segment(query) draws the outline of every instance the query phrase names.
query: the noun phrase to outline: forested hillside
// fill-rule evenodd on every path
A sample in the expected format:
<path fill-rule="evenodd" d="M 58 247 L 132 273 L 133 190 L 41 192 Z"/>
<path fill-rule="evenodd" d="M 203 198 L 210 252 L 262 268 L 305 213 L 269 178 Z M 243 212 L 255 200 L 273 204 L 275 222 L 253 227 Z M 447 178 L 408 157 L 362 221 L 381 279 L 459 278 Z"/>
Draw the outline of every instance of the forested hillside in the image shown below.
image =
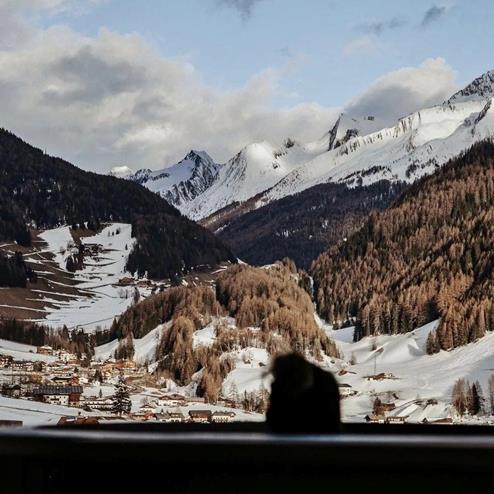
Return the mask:
<path fill-rule="evenodd" d="M 152 277 L 169 277 L 199 265 L 216 263 L 223 260 L 233 259 L 229 249 L 211 233 L 183 216 L 163 199 L 137 184 L 122 179 L 86 172 L 58 158 L 54 158 L 27 144 L 9 132 L 0 129 L 0 240 L 14 240 L 23 245 L 30 245 L 29 228 L 49 228 L 61 225 L 88 222 L 96 223 L 106 221 L 132 223 L 132 235 L 137 238 L 137 245 L 129 257 L 128 266 L 130 270 L 147 271 Z"/>
<path fill-rule="evenodd" d="M 20 252 L 16 252 L 13 256 L 9 257 L 0 252 L 0 287 L 8 286 L 15 287 L 25 287 L 27 280 L 34 281 L 36 280 L 36 274 L 31 268 L 27 266 Z"/>
<path fill-rule="evenodd" d="M 441 318 L 437 333 L 430 336 L 428 343 L 428 352 L 456 347 L 478 339 L 494 328 L 494 143 L 484 142 L 476 145 L 433 175 L 419 181 L 408 190 L 388 209 L 379 213 L 372 213 L 361 229 L 349 237 L 348 242 L 343 242 L 321 255 L 313 265 L 316 301 L 320 312 L 328 321 L 339 324 L 352 317 L 357 317 L 355 338 L 382 333 L 393 334 L 407 332 L 427 322 Z"/>
<path fill-rule="evenodd" d="M 346 184 L 321 184 L 293 196 L 289 196 L 229 220 L 226 225 L 218 230 L 218 236 L 230 247 L 237 257 L 251 264 L 264 265 L 286 257 L 293 259 L 300 268 L 308 269 L 312 261 L 323 251 L 346 237 L 360 226 L 370 211 L 385 209 L 404 188 L 404 184 L 381 181 L 366 187 L 349 188 Z"/>
<path fill-rule="evenodd" d="M 168 324 L 157 344 L 155 357 L 159 371 L 165 373 L 181 384 L 189 384 L 194 373 L 203 369 L 199 391 L 212 401 L 218 396 L 223 380 L 233 368 L 233 362 L 229 357 L 228 352 L 248 347 L 265 348 L 271 355 L 291 350 L 295 350 L 312 356 L 316 359 L 322 359 L 324 354 L 337 357 L 338 351 L 335 344 L 319 327 L 314 318 L 314 307 L 310 296 L 306 290 L 309 280 L 306 274 L 297 271 L 293 263 L 286 261 L 266 269 L 240 265 L 232 266 L 218 277 L 216 291 L 208 287 L 177 287 L 149 297 L 126 312 L 114 323 L 106 339 L 117 337 L 121 340 L 117 350 L 119 357 L 133 357 L 133 338 L 141 338 L 160 324 Z M 194 332 L 212 323 L 214 324 L 214 340 L 210 346 L 193 346 Z M 234 318 L 234 325 L 227 325 L 228 317 Z"/>

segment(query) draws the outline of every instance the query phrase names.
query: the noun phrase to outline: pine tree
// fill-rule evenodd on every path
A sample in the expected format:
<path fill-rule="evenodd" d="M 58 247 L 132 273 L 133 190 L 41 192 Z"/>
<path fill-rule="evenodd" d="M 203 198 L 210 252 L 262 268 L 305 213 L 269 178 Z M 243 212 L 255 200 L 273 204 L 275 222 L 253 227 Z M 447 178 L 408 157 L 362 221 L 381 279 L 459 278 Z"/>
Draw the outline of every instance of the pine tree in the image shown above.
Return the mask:
<path fill-rule="evenodd" d="M 238 388 L 235 382 L 236 381 L 232 381 L 230 386 L 228 396 L 235 404 L 236 405 L 240 400 L 239 395 Z"/>
<path fill-rule="evenodd" d="M 428 336 L 427 338 L 426 345 L 426 351 L 428 355 L 431 355 L 439 352 L 440 351 L 440 347 L 438 341 L 435 331 L 431 331 Z"/>
<path fill-rule="evenodd" d="M 373 414 L 376 415 L 380 415 L 382 411 L 382 401 L 378 398 L 380 397 L 376 397 L 373 403 Z"/>
<path fill-rule="evenodd" d="M 485 399 L 483 391 L 479 381 L 475 381 L 476 393 L 477 391 L 479 405 L 479 409 L 478 413 L 482 414 L 485 413 Z"/>
<path fill-rule="evenodd" d="M 494 375 L 489 376 L 488 385 L 488 397 L 490 412 L 491 415 L 494 415 Z"/>
<path fill-rule="evenodd" d="M 119 376 L 117 384 L 115 388 L 115 392 L 112 398 L 113 402 L 112 412 L 120 416 L 124 414 L 128 414 L 131 409 L 131 402 L 130 398 L 129 389 L 127 385 L 123 376 Z"/>
<path fill-rule="evenodd" d="M 480 413 L 482 408 L 482 403 L 480 394 L 478 389 L 479 383 L 475 383 L 471 385 L 468 391 L 467 398 L 467 408 L 470 415 L 476 415 Z"/>
<path fill-rule="evenodd" d="M 458 379 L 455 383 L 453 388 L 452 397 L 452 403 L 456 410 L 460 415 L 464 415 L 467 410 L 468 400 L 467 384 L 464 379 Z"/>

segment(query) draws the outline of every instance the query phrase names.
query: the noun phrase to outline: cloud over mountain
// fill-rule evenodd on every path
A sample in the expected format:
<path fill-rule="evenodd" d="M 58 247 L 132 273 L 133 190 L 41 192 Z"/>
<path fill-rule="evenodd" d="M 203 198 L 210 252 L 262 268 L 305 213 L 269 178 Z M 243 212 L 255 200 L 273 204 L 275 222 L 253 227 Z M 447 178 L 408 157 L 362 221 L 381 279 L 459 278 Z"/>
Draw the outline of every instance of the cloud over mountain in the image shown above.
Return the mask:
<path fill-rule="evenodd" d="M 455 81 L 455 74 L 452 68 L 441 57 L 427 60 L 417 67 L 408 67 L 393 71 L 378 79 L 365 91 L 349 103 L 346 107 L 346 112 L 354 116 L 373 115 L 380 117 L 386 125 L 391 125 L 399 118 L 419 109 L 440 103 L 448 98 L 458 87 Z"/>
<path fill-rule="evenodd" d="M 277 143 L 288 137 L 307 141 L 318 137 L 331 127 L 341 110 L 310 102 L 275 109 L 272 103 L 282 92 L 285 68 L 267 68 L 237 87 L 219 90 L 206 84 L 190 62 L 184 59 L 160 56 L 139 34 L 121 34 L 102 27 L 96 36 L 84 36 L 63 25 L 44 28 L 34 27 L 23 14 L 26 9 L 43 14 L 81 7 L 68 0 L 1 0 L 0 33 L 0 106 L 2 110 L 2 125 L 51 153 L 62 156 L 88 169 L 106 171 L 116 165 L 157 168 L 177 161 L 191 148 L 206 149 L 216 161 L 226 161 L 248 143 L 265 140 Z M 381 113 L 383 118 L 389 120 L 445 98 L 455 89 L 453 71 L 442 59 L 428 60 L 423 65 L 393 72 L 376 81 L 368 90 L 347 105 L 350 112 L 360 114 Z M 237 3 L 249 13 L 253 3 Z M 103 0 L 86 0 L 86 6 Z M 4 26 L 6 18 L 12 22 Z"/>

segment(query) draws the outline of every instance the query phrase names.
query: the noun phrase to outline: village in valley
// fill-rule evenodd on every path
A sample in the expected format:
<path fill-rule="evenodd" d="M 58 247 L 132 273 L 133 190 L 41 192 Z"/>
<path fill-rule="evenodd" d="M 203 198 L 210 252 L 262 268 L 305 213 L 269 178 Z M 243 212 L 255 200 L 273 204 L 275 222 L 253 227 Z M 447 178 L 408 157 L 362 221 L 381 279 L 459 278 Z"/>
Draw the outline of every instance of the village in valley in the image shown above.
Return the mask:
<path fill-rule="evenodd" d="M 250 328 L 251 343 L 230 348 L 227 357 L 232 364 L 218 388 L 218 395 L 210 401 L 198 392 L 201 385 L 201 371 L 196 372 L 187 386 L 180 386 L 168 375 L 159 373 L 156 352 L 160 339 L 170 328 L 170 322 L 159 324 L 143 336 L 132 341 L 132 355 L 119 355 L 122 343 L 107 328 L 127 310 L 154 293 L 166 291 L 173 283 L 188 287 L 201 286 L 214 287 L 216 276 L 228 269 L 228 263 L 204 271 L 185 274 L 177 280 L 154 281 L 128 273 L 125 268 L 130 247 L 134 242 L 129 224 L 112 223 L 103 225 L 99 232 L 72 227 L 62 227 L 40 232 L 33 248 L 23 256 L 37 277 L 38 282 L 4 292 L 0 316 L 4 317 L 4 339 L 0 339 L 0 424 L 5 426 L 80 423 L 123 420 L 177 423 L 211 423 L 241 421 L 262 421 L 268 402 L 270 354 L 262 344 L 255 343 L 259 328 Z M 314 314 L 316 323 L 325 334 L 336 342 L 340 357 L 324 355 L 316 363 L 334 373 L 339 384 L 343 420 L 385 423 L 451 423 L 461 421 L 490 422 L 494 413 L 494 380 L 489 366 L 475 367 L 480 355 L 488 362 L 492 357 L 492 334 L 477 342 L 448 352 L 430 355 L 426 351 L 428 335 L 437 327 L 437 320 L 406 334 L 367 337 L 355 342 L 352 327 L 337 330 Z M 193 333 L 192 347 L 208 349 L 217 340 L 219 331 L 236 331 L 235 319 L 214 315 L 209 323 Z M 17 340 L 15 318 L 44 324 L 46 336 L 51 329 L 64 335 L 64 342 L 54 335 L 53 343 L 42 342 L 36 330 Z M 474 386 L 479 397 L 476 410 L 467 407 Z M 0 248 L 9 253 L 18 247 L 5 243 Z M 489 385 L 483 398 L 478 381 Z M 459 386 L 456 399 L 451 392 L 455 386 Z M 71 262 L 81 264 L 75 271 Z"/>
<path fill-rule="evenodd" d="M 109 357 L 102 360 L 95 358 L 86 359 L 84 355 L 77 356 L 65 350 L 56 350 L 47 344 L 37 347 L 0 340 L 0 406 L 2 410 L 0 425 L 6 426 L 35 425 L 49 423 L 53 425 L 75 424 L 91 424 L 122 420 L 127 421 L 173 423 L 227 423 L 235 421 L 260 421 L 265 419 L 261 410 L 252 411 L 253 393 L 242 395 L 231 386 L 228 397 L 222 396 L 214 403 L 207 403 L 203 397 L 196 396 L 192 387 L 180 388 L 170 379 L 154 379 L 147 365 L 140 365 L 131 360 Z M 400 381 L 393 373 L 379 372 L 367 375 L 357 381 L 358 376 L 351 368 L 339 362 L 338 371 L 333 367 L 338 379 L 343 412 L 353 420 L 394 424 L 401 424 L 409 422 L 453 424 L 453 407 L 432 398 L 401 399 L 398 392 L 390 391 L 386 384 Z M 4 419 L 4 413 L 10 409 L 35 410 L 35 416 L 29 417 L 25 425 L 18 416 L 15 420 Z M 363 410 L 367 407 L 371 411 L 358 417 L 350 415 L 356 407 Z M 43 414 L 46 410 L 50 415 L 50 420 Z M 265 405 L 268 398 L 265 390 Z"/>
<path fill-rule="evenodd" d="M 3 343 L 8 345 L 7 353 L 22 353 L 18 350 L 25 345 L 2 341 L 0 348 L 0 373 L 1 393 L 0 402 L 2 407 L 15 407 L 11 399 L 50 405 L 51 413 L 60 414 L 58 422 L 61 425 L 68 423 L 96 423 L 114 420 L 157 421 L 167 423 L 193 422 L 198 423 L 226 423 L 250 414 L 250 421 L 260 416 L 240 409 L 240 405 L 229 399 L 221 399 L 215 405 L 205 404 L 204 398 L 187 396 L 183 393 L 176 392 L 169 380 L 165 380 L 161 388 L 144 387 L 140 383 L 148 375 L 144 367 L 139 368 L 132 360 L 116 360 L 112 358 L 102 361 L 93 360 L 86 366 L 84 360 L 64 350 L 54 350 L 51 346 L 45 345 L 28 350 L 32 355 L 31 361 L 27 355 L 22 360 L 2 353 Z M 4 426 L 12 426 L 23 425 L 20 420 L 4 420 L 0 418 L 0 423 Z M 29 409 L 29 406 L 18 403 L 18 407 Z M 8 403 L 1 401 L 4 397 L 10 399 Z"/>

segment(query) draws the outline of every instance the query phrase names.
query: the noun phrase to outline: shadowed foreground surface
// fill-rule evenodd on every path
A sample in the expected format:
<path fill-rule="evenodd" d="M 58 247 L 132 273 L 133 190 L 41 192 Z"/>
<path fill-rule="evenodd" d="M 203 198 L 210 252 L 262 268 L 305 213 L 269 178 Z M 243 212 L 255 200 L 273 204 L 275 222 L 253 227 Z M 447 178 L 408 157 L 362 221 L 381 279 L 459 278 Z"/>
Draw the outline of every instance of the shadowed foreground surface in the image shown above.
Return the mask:
<path fill-rule="evenodd" d="M 397 492 L 413 484 L 422 492 L 445 490 L 449 492 L 465 492 L 479 482 L 491 480 L 494 472 L 494 437 L 486 427 L 441 426 L 400 426 L 345 425 L 342 434 L 322 435 L 275 435 L 265 432 L 263 424 L 238 424 L 208 427 L 158 426 L 116 424 L 109 426 L 50 428 L 35 430 L 11 430 L 0 433 L 0 475 L 3 493 L 111 492 L 146 492 L 149 488 L 161 492 L 314 492 L 318 490 L 340 489 L 344 492 L 376 492 L 383 488 L 391 488 Z"/>

